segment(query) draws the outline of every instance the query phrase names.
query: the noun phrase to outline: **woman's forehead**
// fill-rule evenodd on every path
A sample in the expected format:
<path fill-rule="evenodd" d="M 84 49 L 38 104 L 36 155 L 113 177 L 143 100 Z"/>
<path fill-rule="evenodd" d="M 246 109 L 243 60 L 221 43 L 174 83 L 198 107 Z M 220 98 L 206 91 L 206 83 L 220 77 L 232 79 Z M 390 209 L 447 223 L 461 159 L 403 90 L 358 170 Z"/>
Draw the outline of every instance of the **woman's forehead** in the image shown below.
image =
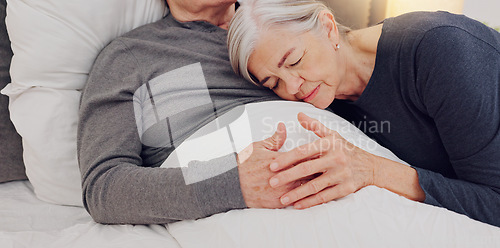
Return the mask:
<path fill-rule="evenodd" d="M 254 52 L 250 55 L 248 66 L 249 70 L 258 80 L 262 80 L 280 68 L 284 63 L 287 57 L 291 55 L 297 48 L 297 39 L 295 39 L 286 34 L 282 34 L 278 32 L 266 32 L 268 33 L 263 35 L 256 45 Z"/>
<path fill-rule="evenodd" d="M 249 62 L 251 66 L 253 62 L 267 65 L 271 63 L 278 65 L 280 61 L 279 57 L 286 54 L 290 47 L 293 47 L 293 42 L 285 37 L 278 34 L 271 34 L 263 36 L 256 45 L 254 52 L 251 54 Z"/>
<path fill-rule="evenodd" d="M 281 58 L 285 56 L 286 57 L 295 51 L 299 47 L 303 46 L 304 38 L 300 35 L 294 34 L 290 32 L 286 32 L 278 30 L 271 30 L 262 33 L 258 40 L 256 44 L 255 49 L 251 56 L 251 57 L 264 58 L 269 59 L 274 58 L 276 65 L 282 64 Z"/>

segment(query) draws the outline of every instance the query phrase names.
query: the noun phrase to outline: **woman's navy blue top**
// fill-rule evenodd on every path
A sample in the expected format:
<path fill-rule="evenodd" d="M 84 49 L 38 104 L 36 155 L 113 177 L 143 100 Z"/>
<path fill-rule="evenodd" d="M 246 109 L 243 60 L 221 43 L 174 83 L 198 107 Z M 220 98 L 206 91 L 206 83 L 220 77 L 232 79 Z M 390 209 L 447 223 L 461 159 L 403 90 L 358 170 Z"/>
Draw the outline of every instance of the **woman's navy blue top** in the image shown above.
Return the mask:
<path fill-rule="evenodd" d="M 456 15 L 445 12 L 416 12 L 384 20 L 382 33 L 378 45 L 374 72 L 364 92 L 356 102 L 336 100 L 329 108 L 353 123 L 383 146 L 387 147 L 417 170 L 420 184 L 426 195 L 425 203 L 443 207 L 493 225 L 500 226 L 500 33 L 476 21 L 461 15 Z"/>

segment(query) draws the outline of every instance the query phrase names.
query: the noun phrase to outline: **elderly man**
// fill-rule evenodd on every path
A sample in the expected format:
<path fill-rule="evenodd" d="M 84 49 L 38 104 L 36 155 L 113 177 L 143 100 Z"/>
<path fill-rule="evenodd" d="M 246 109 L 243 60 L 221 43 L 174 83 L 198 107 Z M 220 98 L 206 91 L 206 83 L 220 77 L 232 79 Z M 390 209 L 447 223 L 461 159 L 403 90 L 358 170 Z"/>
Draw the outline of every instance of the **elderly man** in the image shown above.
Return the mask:
<path fill-rule="evenodd" d="M 279 197 L 295 187 L 295 183 L 275 189 L 269 187 L 268 179 L 275 174 L 269 170 L 269 162 L 277 156 L 277 151 L 284 141 L 283 126 L 272 137 L 254 144 L 239 154 L 233 154 L 205 162 L 194 161 L 188 168 L 159 168 L 172 151 L 191 134 L 220 115 L 242 104 L 279 99 L 272 92 L 252 85 L 234 74 L 229 63 L 226 45 L 227 25 L 235 12 L 236 0 L 166 0 L 171 11 L 165 18 L 155 23 L 141 27 L 115 40 L 102 51 L 95 63 L 82 96 L 78 137 L 78 152 L 83 181 L 84 205 L 95 220 L 102 223 L 155 224 L 187 219 L 195 219 L 230 210 L 248 207 L 281 208 Z M 204 168 L 221 168 L 222 172 L 204 180 L 186 182 L 184 175 L 205 173 Z"/>

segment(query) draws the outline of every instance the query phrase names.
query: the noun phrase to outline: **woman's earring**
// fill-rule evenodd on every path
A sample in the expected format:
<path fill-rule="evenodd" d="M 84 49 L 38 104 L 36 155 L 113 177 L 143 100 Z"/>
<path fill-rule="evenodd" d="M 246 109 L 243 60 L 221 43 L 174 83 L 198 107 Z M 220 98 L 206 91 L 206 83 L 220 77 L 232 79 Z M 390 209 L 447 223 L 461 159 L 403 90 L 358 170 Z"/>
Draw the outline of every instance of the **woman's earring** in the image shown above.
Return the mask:
<path fill-rule="evenodd" d="M 337 44 L 336 47 L 337 51 L 340 47 L 340 44 Z"/>

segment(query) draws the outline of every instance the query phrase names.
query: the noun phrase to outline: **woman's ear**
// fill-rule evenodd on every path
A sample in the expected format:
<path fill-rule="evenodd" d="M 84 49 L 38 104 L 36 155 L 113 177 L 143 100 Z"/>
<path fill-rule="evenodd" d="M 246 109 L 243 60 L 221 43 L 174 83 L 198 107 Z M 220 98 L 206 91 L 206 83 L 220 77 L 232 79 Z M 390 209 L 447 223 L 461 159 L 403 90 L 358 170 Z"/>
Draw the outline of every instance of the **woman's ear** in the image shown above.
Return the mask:
<path fill-rule="evenodd" d="M 333 15 L 330 11 L 324 10 L 320 12 L 319 16 L 319 20 L 322 24 L 323 30 L 327 34 L 329 39 L 333 41 L 336 44 L 340 43 L 339 42 L 339 33 L 337 25 Z"/>

